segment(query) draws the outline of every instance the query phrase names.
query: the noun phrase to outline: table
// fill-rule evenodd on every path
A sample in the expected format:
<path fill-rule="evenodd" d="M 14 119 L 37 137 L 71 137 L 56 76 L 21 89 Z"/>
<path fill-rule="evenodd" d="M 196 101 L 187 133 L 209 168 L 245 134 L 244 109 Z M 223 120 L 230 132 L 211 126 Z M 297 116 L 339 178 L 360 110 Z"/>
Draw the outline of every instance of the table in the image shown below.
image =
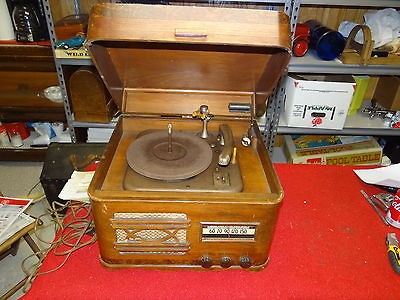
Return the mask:
<path fill-rule="evenodd" d="M 354 166 L 329 166 L 307 165 L 274 164 L 285 193 L 270 254 L 270 262 L 264 271 L 252 272 L 241 270 L 209 271 L 165 271 L 134 269 L 108 270 L 101 265 L 98 258 L 99 252 L 97 242 L 74 253 L 60 270 L 50 274 L 37 277 L 24 299 L 72 299 L 76 298 L 95 299 L 190 299 L 285 299 L 289 298 L 312 299 L 393 299 L 400 296 L 400 276 L 392 270 L 387 257 L 385 240 L 387 232 L 395 232 L 400 237 L 399 229 L 385 226 L 359 191 L 363 188 L 369 195 L 382 191 L 364 183 L 353 173 Z M 48 268 L 57 265 L 57 258 L 49 254 L 41 268 Z"/>

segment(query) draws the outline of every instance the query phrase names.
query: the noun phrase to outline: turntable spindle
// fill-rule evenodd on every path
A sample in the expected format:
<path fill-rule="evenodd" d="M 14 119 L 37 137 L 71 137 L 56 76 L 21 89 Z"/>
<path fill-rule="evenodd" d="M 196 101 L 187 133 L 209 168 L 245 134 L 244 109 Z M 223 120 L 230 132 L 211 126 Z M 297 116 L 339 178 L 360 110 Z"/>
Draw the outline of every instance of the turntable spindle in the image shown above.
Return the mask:
<path fill-rule="evenodd" d="M 207 128 L 207 122 L 210 121 L 213 116 L 209 111 L 207 105 L 201 105 L 199 109 L 198 110 L 193 112 L 192 115 L 193 118 L 199 118 L 203 123 L 203 127 L 201 132 L 200 137 L 204 139 L 207 139 L 209 136 Z"/>
<path fill-rule="evenodd" d="M 170 122 L 168 125 L 168 153 L 171 153 L 172 151 L 172 125 Z"/>

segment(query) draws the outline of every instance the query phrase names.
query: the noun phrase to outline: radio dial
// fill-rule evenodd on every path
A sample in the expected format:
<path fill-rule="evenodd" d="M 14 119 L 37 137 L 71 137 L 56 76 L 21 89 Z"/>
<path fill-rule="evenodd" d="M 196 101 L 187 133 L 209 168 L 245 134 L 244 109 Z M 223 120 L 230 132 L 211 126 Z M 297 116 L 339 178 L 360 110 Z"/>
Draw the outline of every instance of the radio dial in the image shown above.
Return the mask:
<path fill-rule="evenodd" d="M 241 258 L 240 256 L 239 263 L 240 261 L 240 266 L 243 268 L 249 268 L 251 265 L 251 259 L 247 256 L 242 256 Z"/>
<path fill-rule="evenodd" d="M 220 265 L 224 268 L 228 268 L 232 265 L 232 261 L 230 257 L 229 256 L 226 256 L 222 257 L 220 261 Z"/>
<path fill-rule="evenodd" d="M 212 261 L 211 257 L 207 256 L 203 256 L 200 260 L 200 263 L 203 268 L 209 268 L 213 265 L 213 261 Z"/>

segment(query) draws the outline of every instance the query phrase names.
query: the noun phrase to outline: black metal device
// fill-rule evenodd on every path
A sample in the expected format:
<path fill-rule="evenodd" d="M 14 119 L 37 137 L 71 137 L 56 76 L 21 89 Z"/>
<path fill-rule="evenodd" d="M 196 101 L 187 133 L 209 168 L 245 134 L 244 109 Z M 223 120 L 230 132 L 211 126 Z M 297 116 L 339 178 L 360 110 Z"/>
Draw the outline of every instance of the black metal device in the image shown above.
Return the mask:
<path fill-rule="evenodd" d="M 42 4 L 40 0 L 7 0 L 7 3 L 11 17 L 12 19 L 16 37 L 16 40 L 20 42 L 33 42 L 47 40 L 49 39 L 47 27 L 45 18 L 44 11 Z"/>

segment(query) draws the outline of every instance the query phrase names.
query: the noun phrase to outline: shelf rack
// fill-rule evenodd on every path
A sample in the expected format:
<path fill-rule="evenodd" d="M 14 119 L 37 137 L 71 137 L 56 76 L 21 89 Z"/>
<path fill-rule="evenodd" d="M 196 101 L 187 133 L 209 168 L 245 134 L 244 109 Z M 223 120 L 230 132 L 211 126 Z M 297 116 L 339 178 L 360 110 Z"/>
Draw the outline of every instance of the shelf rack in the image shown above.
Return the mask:
<path fill-rule="evenodd" d="M 396 75 L 400 74 L 400 66 L 390 65 L 372 65 L 364 66 L 348 64 L 342 64 L 339 60 L 327 61 L 323 61 L 317 58 L 315 54 L 310 49 L 309 53 L 302 57 L 292 57 L 289 64 L 288 73 L 312 73 L 337 74 L 372 75 Z"/>
<path fill-rule="evenodd" d="M 62 91 L 65 112 L 67 117 L 67 122 L 71 137 L 72 142 L 77 143 L 78 140 L 76 128 L 112 128 L 115 126 L 115 122 L 111 122 L 107 124 L 84 122 L 79 122 L 74 120 L 72 111 L 68 97 L 66 82 L 66 78 L 64 76 L 63 68 L 66 66 L 79 66 L 92 65 L 92 61 L 89 59 L 63 58 L 56 57 L 56 46 L 55 46 L 57 39 L 54 27 L 54 22 L 51 9 L 50 0 L 42 0 L 43 6 L 45 11 L 47 24 L 48 26 L 50 39 L 55 60 L 56 69 L 58 74 L 60 86 Z M 282 6 L 287 16 L 292 14 L 293 5 L 291 0 L 229 0 L 224 2 L 240 3 L 267 4 Z M 278 120 L 273 116 L 280 108 L 271 104 L 267 115 L 273 120 Z M 270 129 L 272 132 L 276 132 L 275 128 L 277 124 L 276 121 L 274 127 Z M 193 2 L 209 2 L 205 0 L 206 1 L 190 1 Z"/>
<path fill-rule="evenodd" d="M 383 120 L 377 119 L 370 119 L 367 114 L 359 113 L 353 116 L 348 116 L 345 124 L 343 130 L 336 130 L 309 128 L 289 127 L 280 115 L 282 109 L 274 111 L 273 117 L 277 119 L 270 120 L 277 126 L 270 126 L 273 131 L 264 133 L 267 148 L 272 152 L 274 139 L 276 134 L 315 134 L 344 135 L 366 135 L 389 136 L 400 136 L 400 130 L 390 128 L 385 125 Z M 371 65 L 365 66 L 346 64 L 341 63 L 339 60 L 328 61 L 324 61 L 318 58 L 314 52 L 310 50 L 305 57 L 292 57 L 288 67 L 287 73 L 330 74 L 372 75 L 400 75 L 400 65 Z M 349 1 L 339 0 L 293 0 L 292 5 L 297 6 L 292 9 L 291 20 L 297 20 L 300 6 L 302 5 L 327 6 L 362 7 L 383 8 L 387 7 L 396 8 L 400 8 L 400 1 L 394 0 L 384 0 L 380 1 L 366 0 Z M 274 100 L 276 107 L 282 108 L 284 104 L 284 89 L 281 85 L 276 94 Z M 266 128 L 269 126 L 267 118 Z"/>
<path fill-rule="evenodd" d="M 361 115 L 350 117 L 343 130 L 327 130 L 308 128 L 300 128 L 288 127 L 280 117 L 284 102 L 284 90 L 280 84 L 276 89 L 268 102 L 267 110 L 265 116 L 258 122 L 263 132 L 264 140 L 266 146 L 271 154 L 275 143 L 276 134 L 340 134 L 344 135 L 349 134 L 362 135 L 366 134 L 371 135 L 400 135 L 400 131 L 386 128 L 380 120 L 372 120 L 365 116 Z M 374 65 L 369 66 L 349 65 L 345 65 L 338 61 L 324 61 L 320 60 L 311 53 L 303 57 L 293 57 L 290 62 L 287 70 L 288 74 L 293 73 L 337 74 L 380 75 L 396 75 L 400 74 L 400 66 Z M 291 28 L 293 33 L 298 19 L 300 7 L 303 5 L 318 6 L 368 7 L 379 8 L 387 7 L 400 8 L 400 1 L 396 0 L 382 0 L 378 1 L 370 0 L 358 0 L 349 2 L 344 0 L 225 0 L 226 3 L 246 3 L 275 5 L 280 7 L 290 18 Z M 59 58 L 55 56 L 55 63 L 64 99 L 64 106 L 71 135 L 71 141 L 77 142 L 76 128 L 113 128 L 115 122 L 104 124 L 74 121 L 68 97 L 63 70 L 63 66 L 77 66 L 92 65 L 91 59 Z M 56 47 L 55 46 L 56 38 L 50 4 L 50 0 L 42 0 L 46 15 L 53 52 L 55 53 Z M 210 2 L 206 0 L 189 1 L 190 2 Z M 285 80 L 282 77 L 281 84 Z M 212 1 L 214 4 L 218 1 Z"/>

